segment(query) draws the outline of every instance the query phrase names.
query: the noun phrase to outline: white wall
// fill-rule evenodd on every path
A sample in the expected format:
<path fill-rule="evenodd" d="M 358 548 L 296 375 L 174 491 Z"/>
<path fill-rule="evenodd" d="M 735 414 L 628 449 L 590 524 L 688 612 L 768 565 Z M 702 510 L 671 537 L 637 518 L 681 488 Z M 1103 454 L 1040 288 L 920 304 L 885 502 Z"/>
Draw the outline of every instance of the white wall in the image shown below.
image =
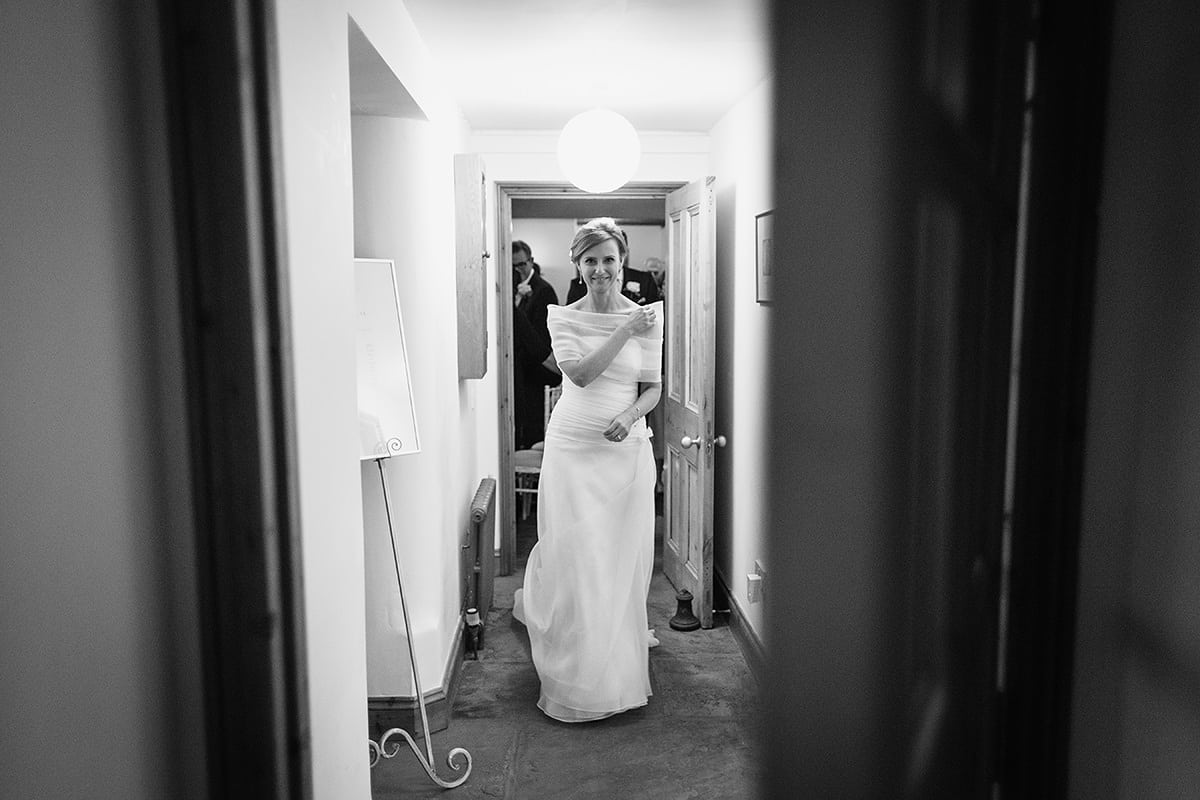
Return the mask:
<path fill-rule="evenodd" d="M 352 262 L 356 250 L 348 60 L 348 23 L 351 16 L 440 134 L 461 131 L 458 111 L 447 102 L 403 5 L 383 0 L 309 0 L 277 6 L 286 224 L 294 337 L 301 515 L 315 798 L 369 797 L 369 774 L 365 752 L 367 679 L 364 502 L 368 527 L 378 533 L 380 523 L 358 460 Z M 410 545 L 420 536 L 429 550 L 413 554 L 412 579 L 436 586 L 437 608 L 423 605 L 420 625 L 433 629 L 430 660 L 439 662 L 448 645 L 445 632 L 457 610 L 457 562 L 444 557 L 450 542 L 456 541 L 478 478 L 496 467 L 478 466 L 475 438 L 489 433 L 470 427 L 477 394 L 486 388 L 460 385 L 456 378 L 454 327 L 451 155 L 457 138 L 433 142 L 434 132 L 400 125 L 369 130 L 379 162 L 399 181 L 394 191 L 369 191 L 381 203 L 362 205 L 378 214 L 359 230 L 361 255 L 396 258 L 406 280 L 429 287 L 428 295 L 407 295 L 403 300 L 424 454 L 390 464 L 394 505 L 401 515 L 397 538 Z M 431 669 L 440 678 L 442 663 Z"/>
<path fill-rule="evenodd" d="M 773 308 L 756 302 L 756 215 L 773 208 L 772 157 L 772 98 L 770 81 L 764 82 L 722 118 L 711 132 L 717 209 L 718 377 L 716 432 L 727 436 L 728 447 L 716 450 L 717 489 L 714 501 L 716 518 L 715 547 L 716 568 L 753 631 L 765 639 L 763 604 L 747 602 L 747 573 L 753 573 L 756 559 L 765 567 L 764 593 L 776 590 L 765 550 L 765 489 L 767 482 L 763 454 L 775 433 L 766 414 L 768 320 Z"/>
<path fill-rule="evenodd" d="M 385 460 L 393 518 L 424 692 L 441 686 L 458 623 L 459 541 L 469 524 L 469 505 L 479 482 L 473 441 L 475 382 L 457 380 L 456 295 L 453 177 L 454 142 L 460 137 L 454 123 L 355 115 L 353 125 L 356 256 L 395 260 L 421 447 L 420 453 Z M 371 696 L 415 696 L 378 471 L 373 461 L 362 466 L 367 578 L 368 692 Z"/>
<path fill-rule="evenodd" d="M 1200 58 L 1194 42 L 1200 14 L 1194 4 L 1124 1 L 1116 4 L 1101 204 L 1081 532 L 1069 796 L 1083 800 L 1191 797 L 1200 785 L 1200 707 L 1196 690 L 1200 667 L 1200 379 L 1200 234 L 1195 221 L 1200 203 L 1200 176 L 1195 155 L 1200 127 Z"/>
<path fill-rule="evenodd" d="M 0 489 L 0 793 L 10 798 L 206 798 L 205 758 L 180 330 L 156 3 L 50 3 L 5 1 L 0 30 L 0 107 L 5 108 L 0 165 Z"/>
<path fill-rule="evenodd" d="M 622 226 L 628 238 L 629 252 L 629 266 L 641 270 L 647 258 L 656 257 L 666 262 L 668 245 L 665 225 L 641 225 L 627 224 Z"/>
<path fill-rule="evenodd" d="M 344 4 L 313 1 L 282 4 L 277 8 L 284 189 L 296 402 L 298 471 L 305 597 L 307 660 L 315 798 L 369 796 L 368 770 L 361 753 L 366 730 L 363 547 L 357 453 L 352 264 L 353 243 L 350 147 L 347 10 Z"/>

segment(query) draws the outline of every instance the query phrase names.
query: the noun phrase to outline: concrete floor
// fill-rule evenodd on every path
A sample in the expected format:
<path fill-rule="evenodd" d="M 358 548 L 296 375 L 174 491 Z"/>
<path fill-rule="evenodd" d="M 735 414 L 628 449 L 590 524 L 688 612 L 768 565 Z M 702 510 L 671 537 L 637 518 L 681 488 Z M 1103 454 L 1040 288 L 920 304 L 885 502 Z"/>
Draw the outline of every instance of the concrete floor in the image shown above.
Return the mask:
<path fill-rule="evenodd" d="M 684 633 L 671 630 L 667 621 L 677 612 L 675 593 L 656 562 L 649 598 L 649 619 L 662 644 L 650 651 L 650 676 L 654 694 L 646 707 L 593 723 L 569 725 L 546 718 L 536 707 L 539 689 L 524 626 L 512 619 L 512 592 L 521 585 L 525 560 L 536 537 L 536 518 L 532 517 L 518 526 L 518 569 L 513 575 L 498 578 L 479 661 L 467 659 L 449 728 L 432 736 L 435 770 L 444 780 L 455 776 L 445 763 L 448 751 L 459 746 L 469 751 L 474 765 L 466 782 L 455 790 L 442 789 L 432 782 L 401 738 L 402 752 L 372 769 L 371 781 L 373 798 L 429 798 L 531 800 L 589 799 L 728 800 L 758 797 L 759 768 L 756 753 L 757 688 L 724 614 L 718 614 L 714 629 Z"/>

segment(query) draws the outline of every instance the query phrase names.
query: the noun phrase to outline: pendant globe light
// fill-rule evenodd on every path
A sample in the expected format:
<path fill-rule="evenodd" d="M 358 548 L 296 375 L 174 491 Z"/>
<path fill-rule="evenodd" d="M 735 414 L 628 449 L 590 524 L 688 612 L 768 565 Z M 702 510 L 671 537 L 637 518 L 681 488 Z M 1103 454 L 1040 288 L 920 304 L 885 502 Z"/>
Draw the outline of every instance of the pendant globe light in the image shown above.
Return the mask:
<path fill-rule="evenodd" d="M 610 192 L 625 184 L 634 175 L 640 159 L 640 143 L 637 132 L 626 118 L 608 109 L 596 108 L 577 114 L 564 127 L 558 140 L 558 158 L 561 169 L 572 184 L 585 191 L 597 193 Z"/>

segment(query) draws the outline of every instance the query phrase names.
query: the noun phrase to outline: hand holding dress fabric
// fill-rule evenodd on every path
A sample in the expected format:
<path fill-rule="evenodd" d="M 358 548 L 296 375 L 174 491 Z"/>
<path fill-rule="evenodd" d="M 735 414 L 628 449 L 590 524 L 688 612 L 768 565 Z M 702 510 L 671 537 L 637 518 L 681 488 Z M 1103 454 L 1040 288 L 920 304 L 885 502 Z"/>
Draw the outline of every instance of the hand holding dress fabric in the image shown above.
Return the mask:
<path fill-rule="evenodd" d="M 635 335 L 649 330 L 654 326 L 657 316 L 655 312 L 655 306 L 647 306 L 632 311 L 627 315 L 626 326 L 630 333 Z"/>

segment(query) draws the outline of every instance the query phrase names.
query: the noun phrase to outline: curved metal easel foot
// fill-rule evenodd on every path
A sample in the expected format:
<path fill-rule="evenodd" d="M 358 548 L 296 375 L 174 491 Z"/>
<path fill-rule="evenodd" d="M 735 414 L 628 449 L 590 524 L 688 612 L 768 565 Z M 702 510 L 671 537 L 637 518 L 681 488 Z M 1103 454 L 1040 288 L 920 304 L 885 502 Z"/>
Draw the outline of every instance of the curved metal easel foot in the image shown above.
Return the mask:
<path fill-rule="evenodd" d="M 448 753 L 446 763 L 455 774 L 465 769 L 455 780 L 448 781 L 439 777 L 430 761 L 422 754 L 417 744 L 406 730 L 399 728 L 392 728 L 386 732 L 378 743 L 372 740 L 369 743 L 371 750 L 371 768 L 375 766 L 381 758 L 393 758 L 402 750 L 398 742 L 391 742 L 392 750 L 388 750 L 389 738 L 396 734 L 403 737 L 430 778 L 441 788 L 455 788 L 463 784 L 469 776 L 473 765 L 470 753 L 464 748 L 454 748 Z M 465 761 L 464 765 L 456 763 L 460 755 Z"/>
<path fill-rule="evenodd" d="M 423 755 L 411 735 L 401 728 L 393 728 L 385 732 L 378 743 L 369 739 L 370 755 L 370 767 L 374 768 L 381 758 L 392 758 L 400 752 L 400 744 L 394 741 L 392 751 L 387 750 L 388 740 L 395 734 L 400 734 L 409 745 L 416 757 L 431 779 L 439 786 L 445 788 L 455 788 L 463 784 L 469 776 L 472 768 L 472 757 L 465 748 L 455 747 L 447 755 L 447 765 L 455 774 L 466 767 L 462 774 L 452 781 L 445 781 L 438 776 L 432 764 L 433 754 L 424 696 L 421 689 L 413 638 L 408 632 L 412 630 L 403 589 L 399 559 L 395 541 L 387 482 L 381 458 L 376 458 L 380 476 L 398 586 L 415 689 L 418 701 L 427 755 Z M 459 766 L 455 761 L 460 754 L 465 760 L 465 766 Z"/>

